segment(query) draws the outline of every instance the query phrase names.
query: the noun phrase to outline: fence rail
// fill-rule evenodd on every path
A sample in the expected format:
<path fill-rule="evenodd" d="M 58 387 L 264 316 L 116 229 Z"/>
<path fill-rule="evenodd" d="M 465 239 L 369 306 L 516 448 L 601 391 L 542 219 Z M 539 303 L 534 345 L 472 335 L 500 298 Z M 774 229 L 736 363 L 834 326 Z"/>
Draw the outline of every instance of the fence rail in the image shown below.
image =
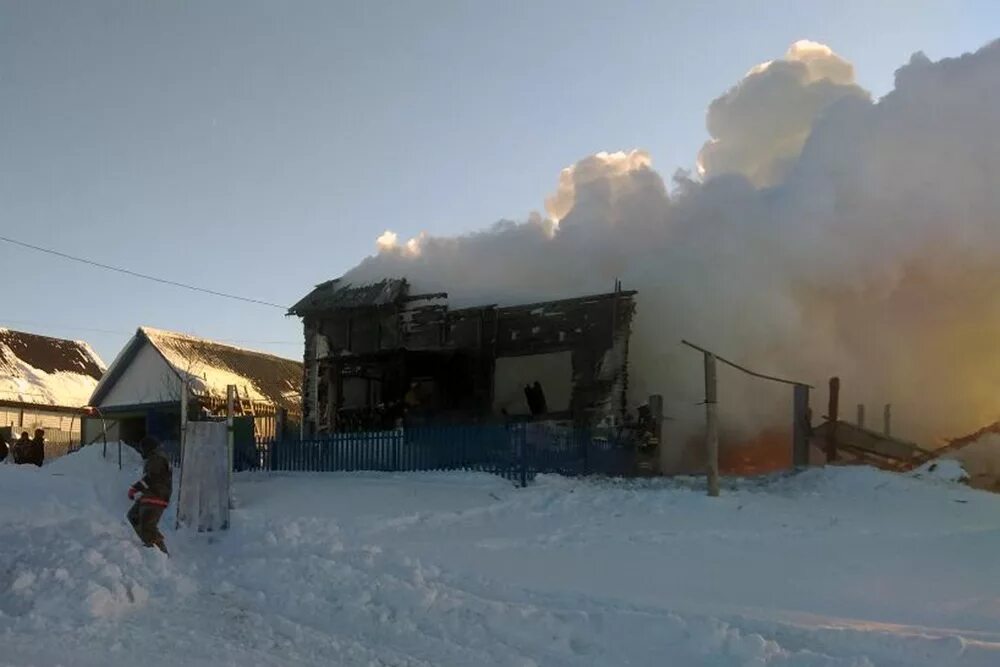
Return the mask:
<path fill-rule="evenodd" d="M 557 473 L 567 475 L 603 474 L 619 476 L 635 474 L 635 449 L 628 439 L 596 435 L 588 430 L 573 428 L 552 428 L 537 424 L 507 424 L 462 426 L 427 426 L 385 431 L 335 433 L 312 439 L 292 440 L 260 440 L 256 444 L 239 447 L 233 459 L 236 471 L 256 470 L 315 472 L 352 471 L 385 471 L 392 472 L 462 470 L 496 474 L 524 485 L 538 473 Z"/>

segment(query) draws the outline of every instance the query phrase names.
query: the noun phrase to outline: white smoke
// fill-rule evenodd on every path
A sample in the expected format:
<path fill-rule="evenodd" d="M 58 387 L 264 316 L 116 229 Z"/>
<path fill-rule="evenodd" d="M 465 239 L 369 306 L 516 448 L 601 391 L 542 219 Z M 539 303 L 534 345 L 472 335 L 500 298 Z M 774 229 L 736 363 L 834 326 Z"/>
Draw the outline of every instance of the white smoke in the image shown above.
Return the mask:
<path fill-rule="evenodd" d="M 869 94 L 855 83 L 853 66 L 824 45 L 802 39 L 792 45 L 783 58 L 756 66 L 734 88 L 710 104 L 707 116 L 707 128 L 712 138 L 702 148 L 698 161 L 699 173 L 707 178 L 731 172 L 741 174 L 760 187 L 780 183 L 800 153 L 815 124 L 833 105 L 846 98 L 869 100 Z"/>
<path fill-rule="evenodd" d="M 523 222 L 501 222 L 480 233 L 452 238 L 421 236 L 402 244 L 390 231 L 379 237 L 378 252 L 347 275 L 350 280 L 364 282 L 387 276 L 407 276 L 419 290 L 448 291 L 454 304 L 511 303 L 610 291 L 616 278 L 640 293 L 632 350 L 632 389 L 637 400 L 652 392 L 664 393 L 672 416 L 694 419 L 701 390 L 700 358 L 677 344 L 687 337 L 757 368 L 821 385 L 829 375 L 841 375 L 845 389 L 843 403 L 894 404 L 895 431 L 925 441 L 969 431 L 1000 416 L 1000 137 L 1000 41 L 971 54 L 934 63 L 919 53 L 897 72 L 895 89 L 877 102 L 854 83 L 853 67 L 824 45 L 798 41 L 782 59 L 753 68 L 736 87 L 712 103 L 707 120 L 712 139 L 700 153 L 701 180 L 678 174 L 669 189 L 643 150 L 595 154 L 564 170 L 545 210 Z M 787 424 L 788 399 L 784 391 L 745 382 L 723 377 L 724 400 L 738 408 L 729 418 L 751 423 Z M 825 390 L 814 397 L 814 410 L 822 415 Z"/>

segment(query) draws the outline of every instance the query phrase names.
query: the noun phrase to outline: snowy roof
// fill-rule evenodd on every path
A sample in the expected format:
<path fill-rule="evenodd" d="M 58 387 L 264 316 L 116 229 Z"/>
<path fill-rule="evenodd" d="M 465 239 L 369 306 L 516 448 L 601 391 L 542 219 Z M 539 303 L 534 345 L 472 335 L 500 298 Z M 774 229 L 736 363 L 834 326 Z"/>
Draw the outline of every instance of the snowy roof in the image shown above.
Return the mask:
<path fill-rule="evenodd" d="M 78 408 L 86 405 L 105 369 L 105 364 L 86 342 L 74 341 L 0 328 L 0 401 Z"/>
<path fill-rule="evenodd" d="M 380 306 L 397 302 L 407 296 L 409 285 L 405 279 L 388 278 L 377 282 L 363 285 L 355 285 L 340 279 L 331 280 L 318 285 L 307 295 L 289 309 L 289 314 L 302 315 L 310 312 L 340 309 Z"/>
<path fill-rule="evenodd" d="M 241 397 L 286 408 L 292 413 L 300 410 L 300 390 L 303 374 L 302 362 L 194 336 L 142 326 L 112 365 L 105 377 L 94 392 L 91 402 L 97 404 L 110 389 L 143 345 L 149 343 L 182 379 L 186 379 L 194 393 L 201 396 L 226 397 L 227 385 L 235 385 Z"/>

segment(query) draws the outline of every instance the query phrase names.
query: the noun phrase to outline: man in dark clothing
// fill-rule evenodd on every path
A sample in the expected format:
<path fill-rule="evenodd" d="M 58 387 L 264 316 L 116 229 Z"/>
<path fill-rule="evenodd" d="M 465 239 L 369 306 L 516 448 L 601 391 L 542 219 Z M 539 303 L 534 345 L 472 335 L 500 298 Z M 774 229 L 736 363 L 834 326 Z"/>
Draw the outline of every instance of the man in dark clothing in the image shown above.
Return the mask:
<path fill-rule="evenodd" d="M 45 441 L 44 436 L 44 430 L 40 429 L 36 429 L 29 447 L 30 457 L 27 463 L 32 463 L 40 467 L 43 465 L 45 453 L 44 448 Z"/>
<path fill-rule="evenodd" d="M 13 446 L 12 450 L 13 456 L 13 463 L 18 464 L 30 463 L 30 457 L 31 443 L 28 432 L 24 430 L 18 440 Z"/>
<path fill-rule="evenodd" d="M 158 528 L 158 522 L 169 503 L 172 491 L 172 474 L 169 461 L 159 448 L 159 442 L 154 438 L 147 436 L 141 440 L 139 448 L 144 460 L 144 473 L 142 478 L 130 487 L 128 494 L 129 499 L 135 501 L 127 516 L 130 523 L 146 547 L 155 546 L 167 554 L 164 537 Z"/>
<path fill-rule="evenodd" d="M 539 414 L 544 414 L 548 413 L 547 401 L 545 397 L 543 389 L 539 382 L 535 381 L 532 388 L 535 396 L 536 406 Z"/>
<path fill-rule="evenodd" d="M 0 463 L 4 462 L 7 457 L 9 452 L 9 448 L 4 436 L 0 436 Z"/>

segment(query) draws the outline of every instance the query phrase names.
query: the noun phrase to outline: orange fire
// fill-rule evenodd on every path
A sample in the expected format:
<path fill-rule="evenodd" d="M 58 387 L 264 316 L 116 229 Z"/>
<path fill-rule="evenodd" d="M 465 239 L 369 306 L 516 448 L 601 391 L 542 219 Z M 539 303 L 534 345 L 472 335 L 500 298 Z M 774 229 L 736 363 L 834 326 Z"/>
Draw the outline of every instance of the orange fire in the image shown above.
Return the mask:
<path fill-rule="evenodd" d="M 732 433 L 720 435 L 719 465 L 721 474 L 725 476 L 746 476 L 770 473 L 790 469 L 792 465 L 792 439 L 789 432 L 777 429 L 766 429 L 749 438 L 741 438 Z M 703 434 L 688 438 L 681 458 L 675 463 L 677 471 L 699 473 L 705 471 L 705 442 Z"/>
<path fill-rule="evenodd" d="M 733 476 L 764 474 L 789 469 L 792 465 L 792 439 L 790 433 L 777 430 L 765 430 L 752 438 L 738 441 L 724 439 L 720 446 L 720 474 Z"/>

